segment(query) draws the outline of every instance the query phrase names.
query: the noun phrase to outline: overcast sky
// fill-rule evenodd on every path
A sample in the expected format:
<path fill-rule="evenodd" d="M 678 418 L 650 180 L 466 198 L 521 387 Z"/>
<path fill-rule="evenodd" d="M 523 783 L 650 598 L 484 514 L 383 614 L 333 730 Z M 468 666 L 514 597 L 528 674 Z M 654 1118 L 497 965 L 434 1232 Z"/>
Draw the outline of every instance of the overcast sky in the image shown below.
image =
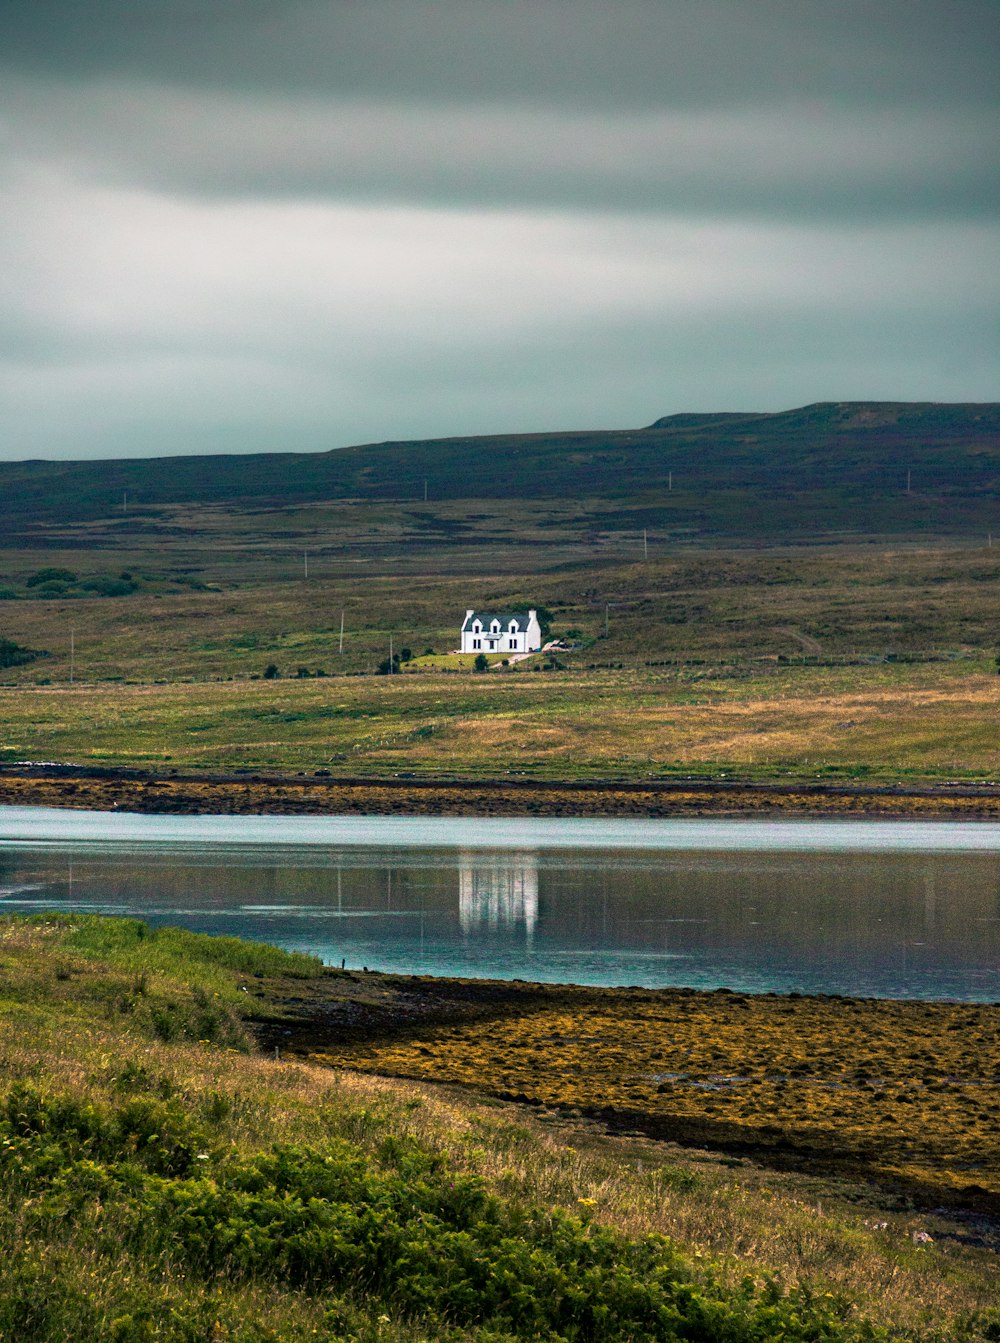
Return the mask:
<path fill-rule="evenodd" d="M 247 0 L 0 0 L 0 458 L 318 449 L 393 438 L 638 425 L 675 411 L 776 410 L 819 400 L 1000 400 L 1000 9 L 992 0 Z"/>

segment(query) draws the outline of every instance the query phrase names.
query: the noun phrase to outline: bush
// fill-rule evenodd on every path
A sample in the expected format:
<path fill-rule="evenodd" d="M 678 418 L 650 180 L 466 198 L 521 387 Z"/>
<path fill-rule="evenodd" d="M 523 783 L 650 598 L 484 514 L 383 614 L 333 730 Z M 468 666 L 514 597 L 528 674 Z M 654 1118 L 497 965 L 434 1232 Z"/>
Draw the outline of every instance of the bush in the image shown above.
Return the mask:
<path fill-rule="evenodd" d="M 281 674 L 280 670 L 276 664 L 270 662 L 266 667 L 263 673 L 264 679 L 271 680 L 280 678 Z"/>
<path fill-rule="evenodd" d="M 118 597 L 130 595 L 137 591 L 137 584 L 132 580 L 121 577 L 117 578 L 103 576 L 84 580 L 80 585 L 82 589 L 95 595 L 105 597 Z"/>
<path fill-rule="evenodd" d="M 0 639 L 0 668 L 7 668 L 27 664 L 37 659 L 49 656 L 48 652 L 44 650 L 37 650 L 22 646 L 8 639 Z"/>
<path fill-rule="evenodd" d="M 25 584 L 28 589 L 51 583 L 56 583 L 66 585 L 75 584 L 78 580 L 78 576 L 68 569 L 55 567 L 46 567 L 29 576 Z"/>
<path fill-rule="evenodd" d="M 478 653 L 474 662 L 474 672 L 487 672 L 490 665 L 488 659 L 484 653 Z"/>

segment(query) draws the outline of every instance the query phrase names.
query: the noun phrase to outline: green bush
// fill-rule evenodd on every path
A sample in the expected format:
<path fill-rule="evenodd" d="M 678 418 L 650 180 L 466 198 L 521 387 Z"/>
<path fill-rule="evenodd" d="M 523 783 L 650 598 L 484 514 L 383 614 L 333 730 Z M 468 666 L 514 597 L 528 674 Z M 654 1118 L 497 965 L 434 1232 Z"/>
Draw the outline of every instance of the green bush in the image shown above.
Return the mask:
<path fill-rule="evenodd" d="M 0 668 L 7 668 L 26 664 L 40 658 L 48 657 L 49 653 L 44 650 L 31 649 L 5 638 L 0 638 Z"/>
<path fill-rule="evenodd" d="M 723 1343 L 806 1342 L 882 1337 L 877 1331 L 847 1325 L 835 1300 L 813 1301 L 807 1292 L 746 1283 L 736 1292 L 692 1275 L 668 1239 L 653 1235 L 633 1239 L 561 1210 L 521 1205 L 489 1193 L 478 1178 L 453 1172 L 442 1158 L 411 1139 L 388 1139 L 373 1155 L 338 1137 L 323 1146 L 281 1145 L 251 1156 L 228 1155 L 176 1100 L 138 1095 L 118 1105 L 90 1105 L 21 1084 L 12 1089 L 0 1109 L 0 1173 L 9 1199 L 25 1208 L 35 1237 L 92 1225 L 102 1245 L 152 1266 L 165 1261 L 206 1284 L 267 1284 L 338 1299 L 329 1309 L 345 1320 L 362 1304 L 441 1329 L 485 1329 L 508 1339 L 556 1339 L 590 1343 L 684 1339 Z M 29 1339 L 46 1336 L 27 1324 Z"/>
<path fill-rule="evenodd" d="M 78 577 L 74 572 L 64 568 L 56 567 L 45 567 L 29 576 L 25 581 L 25 587 L 34 588 L 50 584 L 72 585 L 78 581 Z"/>

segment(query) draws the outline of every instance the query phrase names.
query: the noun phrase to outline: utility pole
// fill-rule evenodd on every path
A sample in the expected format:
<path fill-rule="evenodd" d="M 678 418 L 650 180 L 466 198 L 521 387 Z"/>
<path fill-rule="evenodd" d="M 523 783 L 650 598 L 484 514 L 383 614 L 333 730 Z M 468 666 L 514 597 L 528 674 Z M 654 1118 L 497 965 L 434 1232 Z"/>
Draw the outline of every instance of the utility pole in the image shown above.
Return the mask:
<path fill-rule="evenodd" d="M 307 581 L 309 576 L 308 569 L 308 554 L 305 550 L 303 553 L 304 573 L 304 577 Z"/>
<path fill-rule="evenodd" d="M 70 684 L 73 684 L 75 671 L 75 631 L 71 626 L 70 631 Z"/>
<path fill-rule="evenodd" d="M 339 653 L 343 654 L 344 632 L 344 610 L 342 609 L 340 621 L 339 649 Z"/>
<path fill-rule="evenodd" d="M 122 510 L 124 515 L 127 511 L 127 491 L 123 493 Z"/>
<path fill-rule="evenodd" d="M 907 480 L 906 493 L 909 495 L 911 492 L 911 478 L 912 472 L 908 468 L 907 475 Z"/>
<path fill-rule="evenodd" d="M 648 561 L 648 549 L 647 530 L 644 528 L 643 533 L 644 561 Z"/>
<path fill-rule="evenodd" d="M 423 484 L 424 484 L 424 491 L 423 496 L 425 504 L 428 499 L 428 482 L 425 477 Z"/>
<path fill-rule="evenodd" d="M 610 603 L 606 603 L 605 616 L 605 637 L 607 637 L 609 632 L 609 619 Z"/>
<path fill-rule="evenodd" d="M 394 674 L 393 641 L 393 637 L 390 632 L 389 643 L 389 651 L 390 655 L 389 660 L 389 674 Z"/>
<path fill-rule="evenodd" d="M 668 492 L 672 492 L 672 471 L 668 471 Z"/>

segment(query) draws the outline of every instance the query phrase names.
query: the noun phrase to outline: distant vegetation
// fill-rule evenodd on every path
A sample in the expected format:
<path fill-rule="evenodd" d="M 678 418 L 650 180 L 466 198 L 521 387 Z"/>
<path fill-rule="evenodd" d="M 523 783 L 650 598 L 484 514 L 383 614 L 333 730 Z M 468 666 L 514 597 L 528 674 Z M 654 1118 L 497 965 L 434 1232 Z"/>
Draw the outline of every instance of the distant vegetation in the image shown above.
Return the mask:
<path fill-rule="evenodd" d="M 391 443 L 337 449 L 328 453 L 0 464 L 0 512 L 5 528 L 29 537 L 34 522 L 106 520 L 109 530 L 121 537 L 155 533 L 161 510 L 177 504 L 286 507 L 324 500 L 379 502 L 428 499 L 428 524 L 442 542 L 463 540 L 465 522 L 436 516 L 435 505 L 454 500 L 572 499 L 590 526 L 677 528 L 685 536 L 802 536 L 867 533 L 974 534 L 995 526 L 1000 495 L 1000 405 L 823 403 L 777 414 L 670 416 L 644 429 L 533 434 Z"/>
<path fill-rule="evenodd" d="M 49 655 L 46 651 L 24 647 L 11 640 L 4 638 L 0 638 L 0 668 L 11 668 L 28 664 L 40 658 L 48 657 Z"/>
<path fill-rule="evenodd" d="M 74 599 L 100 597 L 126 597 L 142 591 L 151 593 L 178 588 L 203 590 L 205 585 L 190 577 L 137 574 L 127 571 L 112 573 L 102 571 L 82 576 L 69 568 L 49 566 L 30 572 L 17 586 L 8 580 L 0 589 L 0 600 L 37 599 Z"/>

